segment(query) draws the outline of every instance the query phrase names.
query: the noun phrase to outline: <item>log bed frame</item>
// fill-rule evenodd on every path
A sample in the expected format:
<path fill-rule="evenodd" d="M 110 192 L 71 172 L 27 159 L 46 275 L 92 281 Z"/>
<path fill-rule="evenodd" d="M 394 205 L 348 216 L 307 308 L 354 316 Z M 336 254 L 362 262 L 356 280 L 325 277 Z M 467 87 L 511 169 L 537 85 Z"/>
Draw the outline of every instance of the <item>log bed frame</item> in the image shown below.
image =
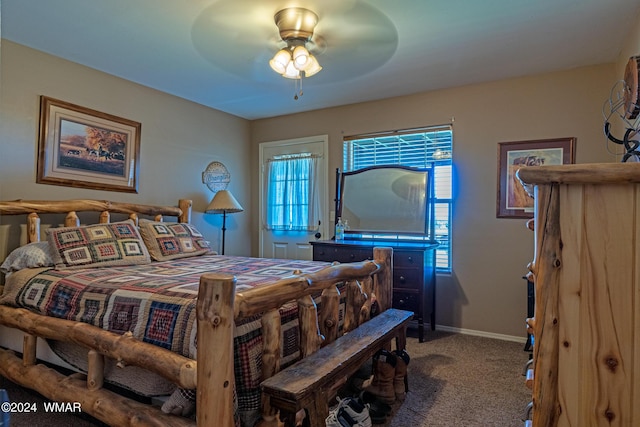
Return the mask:
<path fill-rule="evenodd" d="M 201 276 L 197 304 L 197 336 L 199 351 L 197 361 L 135 339 L 129 334 L 119 335 L 88 324 L 42 316 L 20 308 L 0 306 L 0 324 L 24 331 L 23 354 L 21 359 L 13 351 L 0 349 L 0 375 L 24 387 L 32 389 L 52 400 L 64 402 L 80 402 L 83 411 L 110 425 L 125 426 L 219 426 L 230 427 L 234 425 L 234 404 L 233 329 L 236 320 L 262 313 L 263 354 L 262 358 L 263 380 L 280 371 L 280 319 L 278 308 L 286 302 L 296 300 L 299 308 L 301 356 L 306 357 L 369 319 L 373 293 L 381 311 L 391 307 L 392 293 L 392 250 L 388 248 L 375 248 L 374 260 L 331 266 L 310 275 L 297 272 L 268 286 L 256 288 L 236 294 L 234 276 L 208 273 Z M 137 223 L 139 215 L 149 216 L 158 221 L 174 216 L 180 222 L 190 222 L 192 202 L 184 199 L 179 201 L 178 207 L 166 207 L 93 200 L 43 201 L 0 201 L 0 215 L 26 215 L 28 242 L 40 241 L 40 214 L 66 214 L 65 226 L 80 226 L 78 212 L 99 212 L 99 223 L 108 223 L 112 213 L 126 215 Z M 116 360 L 120 366 L 135 365 L 160 375 L 182 388 L 190 389 L 197 388 L 197 421 L 164 413 L 160 409 L 119 395 L 103 388 L 105 357 Z M 37 337 L 77 343 L 87 349 L 88 374 L 64 375 L 37 362 L 36 347 Z M 338 328 L 339 283 L 345 283 L 346 305 L 343 328 Z M 277 425 L 277 412 L 263 400 L 263 425 Z M 319 314 L 311 294 L 322 292 L 322 309 Z"/>

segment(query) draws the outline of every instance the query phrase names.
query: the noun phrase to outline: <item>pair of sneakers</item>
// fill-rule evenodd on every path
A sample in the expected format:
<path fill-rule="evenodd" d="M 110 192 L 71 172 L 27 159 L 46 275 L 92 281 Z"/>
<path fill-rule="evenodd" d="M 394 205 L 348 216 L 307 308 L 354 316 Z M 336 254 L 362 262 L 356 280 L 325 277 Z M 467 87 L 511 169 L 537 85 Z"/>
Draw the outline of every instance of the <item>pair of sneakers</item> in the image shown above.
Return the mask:
<path fill-rule="evenodd" d="M 327 427 L 371 427 L 372 425 L 368 405 L 363 403 L 356 398 L 348 397 L 342 399 L 337 396 L 338 404 L 335 408 L 331 410 L 325 421 Z"/>

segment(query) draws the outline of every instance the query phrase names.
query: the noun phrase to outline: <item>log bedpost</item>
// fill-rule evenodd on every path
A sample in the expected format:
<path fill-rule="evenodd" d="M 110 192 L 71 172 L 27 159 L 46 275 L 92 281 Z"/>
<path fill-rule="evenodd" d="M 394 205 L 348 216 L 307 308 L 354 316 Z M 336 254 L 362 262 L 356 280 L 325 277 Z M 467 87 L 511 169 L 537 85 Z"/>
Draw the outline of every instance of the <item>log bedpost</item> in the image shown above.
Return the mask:
<path fill-rule="evenodd" d="M 544 376 L 545 381 L 534 381 L 533 392 L 533 409 L 536 426 L 555 426 L 562 411 L 558 400 L 559 338 L 559 294 L 560 268 L 562 264 L 562 249 L 559 208 L 560 204 L 560 192 L 559 185 L 550 185 L 538 186 L 535 202 L 537 207 L 544 199 L 547 209 L 537 212 L 536 221 L 536 251 L 534 260 L 530 268 L 534 277 L 536 301 L 535 306 L 535 322 L 533 322 L 533 330 L 536 342 L 534 349 L 534 368 L 535 376 Z"/>
<path fill-rule="evenodd" d="M 197 339 L 199 350 L 197 354 L 197 371 L 198 377 L 196 402 L 197 406 L 197 427 L 204 427 L 209 426 L 234 427 L 234 405 L 233 401 L 234 391 L 233 339 L 234 331 L 234 307 L 236 280 L 233 276 L 210 273 L 205 273 L 200 279 L 197 306 Z"/>
<path fill-rule="evenodd" d="M 178 217 L 178 221 L 182 223 L 191 223 L 192 203 L 192 201 L 187 199 L 180 199 L 179 202 L 178 206 L 181 210 L 182 212 L 180 216 Z"/>
<path fill-rule="evenodd" d="M 381 266 L 381 271 L 378 272 L 374 278 L 374 291 L 379 307 L 379 311 L 381 312 L 386 310 L 392 306 L 392 299 L 393 291 L 392 280 L 393 270 L 392 249 L 388 248 L 376 247 L 373 250 L 374 261 Z"/>

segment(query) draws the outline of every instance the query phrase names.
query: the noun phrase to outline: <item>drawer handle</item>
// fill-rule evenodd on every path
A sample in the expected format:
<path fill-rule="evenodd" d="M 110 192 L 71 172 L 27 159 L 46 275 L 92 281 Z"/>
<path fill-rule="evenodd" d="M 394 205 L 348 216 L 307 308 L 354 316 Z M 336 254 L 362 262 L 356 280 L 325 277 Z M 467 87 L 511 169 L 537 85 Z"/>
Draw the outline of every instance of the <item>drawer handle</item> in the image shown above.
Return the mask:
<path fill-rule="evenodd" d="M 400 276 L 399 279 L 400 283 L 404 284 L 406 281 L 406 280 L 404 276 Z"/>
<path fill-rule="evenodd" d="M 413 259 L 412 256 L 410 256 L 407 258 L 408 262 L 413 263 Z"/>
<path fill-rule="evenodd" d="M 350 259 L 354 259 L 355 257 L 355 255 L 353 254 L 351 254 L 349 255 Z"/>

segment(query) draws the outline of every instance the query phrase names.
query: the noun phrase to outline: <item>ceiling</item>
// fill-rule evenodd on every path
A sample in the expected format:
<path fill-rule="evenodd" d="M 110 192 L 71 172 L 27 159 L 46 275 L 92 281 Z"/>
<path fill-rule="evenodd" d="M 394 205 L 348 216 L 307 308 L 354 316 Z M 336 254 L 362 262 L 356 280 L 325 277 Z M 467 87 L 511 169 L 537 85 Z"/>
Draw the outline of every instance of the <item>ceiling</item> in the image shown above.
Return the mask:
<path fill-rule="evenodd" d="M 2 38 L 219 110 L 248 119 L 258 119 L 439 89 L 616 61 L 625 40 L 640 13 L 640 0 L 179 0 L 2 0 L 0 6 Z M 320 17 L 310 47 L 324 69 L 320 73 L 303 81 L 303 96 L 294 100 L 294 82 L 273 73 L 267 62 L 282 45 L 273 16 L 280 9 L 291 6 L 304 7 L 314 11 Z"/>

